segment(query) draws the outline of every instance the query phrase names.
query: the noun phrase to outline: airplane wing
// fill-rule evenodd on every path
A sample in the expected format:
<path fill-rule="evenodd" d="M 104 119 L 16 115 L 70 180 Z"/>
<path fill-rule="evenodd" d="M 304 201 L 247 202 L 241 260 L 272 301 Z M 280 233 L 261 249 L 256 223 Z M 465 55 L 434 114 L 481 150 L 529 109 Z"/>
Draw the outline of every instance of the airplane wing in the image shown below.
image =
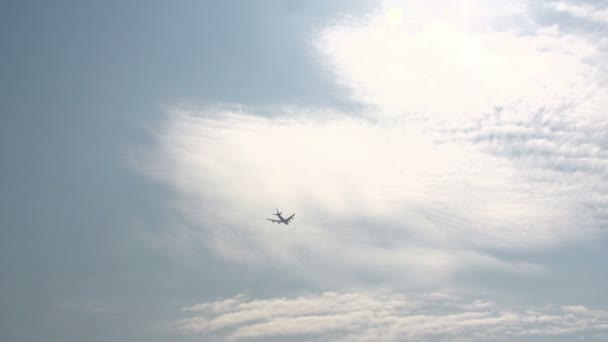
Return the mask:
<path fill-rule="evenodd" d="M 295 215 L 295 213 L 293 214 L 289 217 L 285 219 L 286 222 L 290 222 L 290 220 L 292 220 Z"/>
<path fill-rule="evenodd" d="M 280 220 L 276 220 L 268 218 L 266 219 L 274 223 L 281 223 L 281 221 Z"/>

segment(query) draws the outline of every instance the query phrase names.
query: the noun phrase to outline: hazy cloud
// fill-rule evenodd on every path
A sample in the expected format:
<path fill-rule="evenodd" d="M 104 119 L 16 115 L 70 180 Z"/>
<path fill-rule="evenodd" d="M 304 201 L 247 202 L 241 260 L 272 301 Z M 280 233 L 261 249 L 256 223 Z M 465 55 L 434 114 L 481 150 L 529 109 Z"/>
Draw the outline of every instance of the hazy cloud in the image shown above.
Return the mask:
<path fill-rule="evenodd" d="M 522 25 L 504 24 L 498 27 L 494 24 L 507 16 L 513 19 L 521 16 L 519 11 L 503 11 L 499 8 L 493 9 L 475 1 L 454 2 L 451 6 L 443 6 L 432 1 L 428 3 L 390 1 L 383 4 L 377 12 L 362 20 L 346 19 L 319 32 L 317 44 L 336 74 L 339 82 L 352 90 L 353 98 L 374 105 L 378 110 L 372 114 L 391 117 L 420 117 L 431 120 L 461 120 L 491 113 L 495 107 L 511 108 L 521 114 L 534 112 L 542 108 L 550 111 L 571 104 L 583 105 L 592 96 L 602 98 L 598 91 L 606 92 L 605 88 L 600 88 L 593 61 L 599 63 L 602 59 L 595 41 L 565 32 L 556 26 Z M 397 24 L 387 21 L 383 13 L 398 8 L 403 14 L 403 19 Z M 519 2 L 499 2 L 515 5 Z M 517 6 L 522 12 L 526 6 Z"/>
<path fill-rule="evenodd" d="M 598 62 L 604 51 L 587 37 L 529 23 L 526 31 L 492 25 L 492 21 L 531 16 L 524 2 L 505 3 L 505 12 L 482 6 L 438 6 L 433 2 L 387 2 L 365 18 L 345 19 L 318 31 L 313 41 L 341 84 L 370 106 L 358 113 L 278 106 L 267 110 L 269 117 L 243 107 L 210 106 L 202 108 L 170 107 L 167 121 L 157 134 L 159 145 L 139 167 L 176 190 L 176 205 L 190 222 L 192 229 L 180 232 L 180 243 L 205 244 L 220 256 L 239 263 L 280 269 L 329 284 L 348 284 L 379 279 L 401 285 L 446 281 L 456 272 L 489 269 L 528 275 L 544 273 L 544 267 L 523 260 L 498 258 L 493 251 L 537 251 L 579 241 L 589 241 L 603 233 L 600 229 L 608 216 L 607 88 Z M 276 208 L 297 213 L 294 228 L 270 225 L 265 219 Z"/>
<path fill-rule="evenodd" d="M 473 300 L 467 295 L 451 293 L 448 298 L 431 293 L 404 295 L 386 291 L 340 293 L 330 292 L 314 295 L 265 299 L 249 299 L 241 295 L 228 300 L 231 305 L 225 306 L 226 300 L 199 305 L 195 315 L 168 324 L 166 329 L 183 334 L 203 333 L 208 336 L 215 336 L 235 340 L 278 336 L 303 337 L 327 340 L 358 341 L 379 341 L 420 340 L 429 338 L 491 340 L 514 339 L 519 340 L 534 336 L 579 335 L 604 334 L 608 329 L 608 312 L 580 306 L 547 306 L 538 308 L 506 306 L 485 300 Z M 215 307 L 223 307 L 223 310 L 211 310 Z"/>
<path fill-rule="evenodd" d="M 590 20 L 606 24 L 608 24 L 608 9 L 605 5 L 601 5 L 588 3 L 578 3 L 570 2 L 561 1 L 557 2 L 551 3 L 551 7 L 556 11 L 568 13 L 570 15 L 583 19 Z"/>
<path fill-rule="evenodd" d="M 148 170 L 170 183 L 180 194 L 179 207 L 206 232 L 206 242 L 219 254 L 239 262 L 277 263 L 292 267 L 297 265 L 337 276 L 357 270 L 375 275 L 395 277 L 397 269 L 420 270 L 419 279 L 444 277 L 467 266 L 496 268 L 521 273 L 536 273 L 543 268 L 523 262 L 506 262 L 479 251 L 479 247 L 515 249 L 551 246 L 592 233 L 572 228 L 577 215 L 553 197 L 543 185 L 527 181 L 509 162 L 465 145 L 438 143 L 441 132 L 424 132 L 424 127 L 413 123 L 385 125 L 338 115 L 331 119 L 307 119 L 304 115 L 270 119 L 248 114 L 228 112 L 214 113 L 176 111 L 161 136 L 170 143 L 163 144 L 162 158 L 154 163 L 159 168 Z M 298 211 L 297 228 L 286 234 L 285 228 L 267 225 L 264 215 L 269 215 L 275 206 Z M 429 268 L 440 272 L 430 275 L 426 272 Z M 329 265 L 323 261 L 328 258 L 334 260 Z"/>

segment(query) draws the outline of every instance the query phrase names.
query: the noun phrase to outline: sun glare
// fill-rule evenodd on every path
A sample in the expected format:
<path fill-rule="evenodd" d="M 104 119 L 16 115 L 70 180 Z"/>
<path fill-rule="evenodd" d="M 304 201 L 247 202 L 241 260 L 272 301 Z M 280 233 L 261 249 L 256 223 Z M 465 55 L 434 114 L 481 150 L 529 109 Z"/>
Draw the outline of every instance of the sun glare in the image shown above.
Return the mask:
<path fill-rule="evenodd" d="M 403 22 L 403 12 L 401 8 L 399 7 L 392 7 L 387 10 L 386 15 L 386 19 L 390 24 L 397 25 Z"/>

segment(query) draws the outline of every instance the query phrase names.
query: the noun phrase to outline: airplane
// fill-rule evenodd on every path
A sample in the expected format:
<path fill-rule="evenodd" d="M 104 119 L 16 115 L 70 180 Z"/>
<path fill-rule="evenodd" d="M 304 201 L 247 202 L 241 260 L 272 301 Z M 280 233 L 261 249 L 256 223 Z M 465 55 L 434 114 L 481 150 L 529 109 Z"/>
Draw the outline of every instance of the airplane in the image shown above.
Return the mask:
<path fill-rule="evenodd" d="M 290 220 L 292 220 L 295 215 L 295 213 L 291 215 L 291 216 L 287 218 L 283 218 L 282 215 L 282 213 L 277 210 L 279 209 L 277 209 L 275 214 L 272 214 L 279 218 L 278 220 L 267 218 L 267 220 L 271 221 L 271 222 L 280 224 L 283 223 L 287 225 L 289 224 Z"/>

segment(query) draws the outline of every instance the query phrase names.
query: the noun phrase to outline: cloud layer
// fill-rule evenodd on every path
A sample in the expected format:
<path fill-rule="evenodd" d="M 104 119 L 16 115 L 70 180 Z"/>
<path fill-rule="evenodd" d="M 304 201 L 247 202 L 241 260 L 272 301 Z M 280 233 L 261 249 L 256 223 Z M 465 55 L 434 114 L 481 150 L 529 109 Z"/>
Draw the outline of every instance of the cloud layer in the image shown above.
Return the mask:
<path fill-rule="evenodd" d="M 559 26 L 537 24 L 533 7 L 523 1 L 501 1 L 498 9 L 473 1 L 450 2 L 447 6 L 434 1 L 389 1 L 365 18 L 344 18 L 315 32 L 312 43 L 338 82 L 351 92 L 353 100 L 364 105 L 359 112 L 277 105 L 263 110 L 214 104 L 200 108 L 176 105 L 167 109 L 167 119 L 157 133 L 158 145 L 137 167 L 170 186 L 176 196 L 173 202 L 186 219 L 186 227 L 157 240 L 179 241 L 178 249 L 206 247 L 226 260 L 262 271 L 270 269 L 303 278 L 321 288 L 339 291 L 292 297 L 252 299 L 242 295 L 183 308 L 184 317 L 165 327 L 180 334 L 200 334 L 221 339 L 255 339 L 280 338 L 372 341 L 421 340 L 529 340 L 577 337 L 608 340 L 608 312 L 581 306 L 519 306 L 448 291 L 422 294 L 413 291 L 422 287 L 450 287 L 455 275 L 464 273 L 503 272 L 519 277 L 540 276 L 550 271 L 519 256 L 558 250 L 575 242 L 586 243 L 604 235 L 608 219 L 608 76 L 605 60 L 608 45 L 595 32 L 567 31 Z M 602 22 L 603 12 L 565 2 L 542 6 L 541 10 L 572 15 L 582 20 Z M 277 208 L 296 217 L 290 226 L 274 225 L 265 220 Z M 392 291 L 367 290 L 381 283 Z"/>
<path fill-rule="evenodd" d="M 172 174 L 171 182 L 181 195 L 181 206 L 185 213 L 205 231 L 210 246 L 223 256 L 241 262 L 277 263 L 292 267 L 297 266 L 315 273 L 338 274 L 349 269 L 380 276 L 397 275 L 399 269 L 421 274 L 418 279 L 444 276 L 468 266 L 487 267 L 526 273 L 540 271 L 540 267 L 522 262 L 509 263 L 480 252 L 479 248 L 515 249 L 545 247 L 578 237 L 586 231 L 570 229 L 577 216 L 542 186 L 526 181 L 509 162 L 464 145 L 437 143 L 439 134 L 423 134 L 421 126 L 398 124 L 384 125 L 347 117 L 327 119 L 289 118 L 267 119 L 252 115 L 214 111 L 213 115 L 205 113 L 177 113 L 163 135 L 171 144 L 164 144 L 163 159 L 157 163 L 167 169 L 157 170 L 162 178 Z M 268 225 L 264 215 L 269 215 L 276 205 L 284 209 L 297 208 L 297 230 Z M 429 270 L 438 271 L 437 276 L 424 275 Z M 323 261 L 332 260 L 331 266 Z"/>
<path fill-rule="evenodd" d="M 605 24 L 608 24 L 608 8 L 602 7 L 601 6 L 583 3 L 584 4 L 578 4 L 571 2 L 560 1 L 558 2 L 551 3 L 551 7 L 556 11 L 563 12 L 575 17 Z"/>
<path fill-rule="evenodd" d="M 523 114 L 543 109 L 551 111 L 566 105 L 580 106 L 588 103 L 591 97 L 606 104 L 598 85 L 596 64 L 603 60 L 594 40 L 562 31 L 556 26 L 539 26 L 528 23 L 530 14 L 523 2 L 501 2 L 508 10 L 501 8 L 490 9 L 475 1 L 460 1 L 450 5 L 430 3 L 392 1 L 379 9 L 377 13 L 361 21 L 346 20 L 323 30 L 318 35 L 317 44 L 338 77 L 338 81 L 352 91 L 354 99 L 376 105 L 379 109 L 377 115 L 393 117 L 412 116 L 435 120 L 459 120 L 478 117 L 491 112 L 497 107 L 508 108 Z M 397 24 L 387 21 L 383 13 L 399 8 L 404 18 Z"/>
<path fill-rule="evenodd" d="M 608 93 L 600 61 L 604 51 L 586 36 L 536 24 L 512 25 L 532 16 L 524 2 L 504 2 L 504 12 L 480 6 L 454 6 L 439 10 L 434 2 L 390 2 L 366 18 L 344 20 L 318 31 L 314 42 L 339 82 L 352 91 L 353 97 L 370 105 L 357 114 L 307 108 L 275 107 L 270 118 L 249 110 L 212 106 L 201 109 L 170 108 L 167 122 L 158 133 L 159 147 L 143 165 L 147 173 L 169 184 L 177 195 L 176 204 L 190 221 L 192 229 L 184 233 L 189 244 L 204 244 L 227 260 L 262 267 L 274 267 L 319 281 L 344 284 L 381 279 L 397 285 L 441 282 L 462 271 L 489 269 L 522 274 L 543 274 L 545 268 L 516 258 L 498 258 L 496 252 L 536 251 L 559 247 L 576 240 L 585 242 L 600 235 L 608 217 Z M 297 213 L 294 224 L 288 228 L 269 224 L 265 219 L 275 208 Z"/>
<path fill-rule="evenodd" d="M 533 340 L 541 336 L 550 336 L 554 339 L 559 336 L 570 337 L 574 334 L 600 339 L 608 338 L 608 311 L 595 310 L 582 306 L 548 306 L 537 308 L 505 306 L 486 299 L 472 299 L 457 293 L 446 291 L 407 296 L 385 291 L 339 293 L 329 292 L 316 295 L 267 299 L 252 299 L 242 296 L 182 308 L 188 317 L 168 324 L 168 329 L 183 334 L 201 334 L 232 340 L 277 337 L 303 339 L 353 341 L 390 341 L 438 339 L 443 340 Z"/>

